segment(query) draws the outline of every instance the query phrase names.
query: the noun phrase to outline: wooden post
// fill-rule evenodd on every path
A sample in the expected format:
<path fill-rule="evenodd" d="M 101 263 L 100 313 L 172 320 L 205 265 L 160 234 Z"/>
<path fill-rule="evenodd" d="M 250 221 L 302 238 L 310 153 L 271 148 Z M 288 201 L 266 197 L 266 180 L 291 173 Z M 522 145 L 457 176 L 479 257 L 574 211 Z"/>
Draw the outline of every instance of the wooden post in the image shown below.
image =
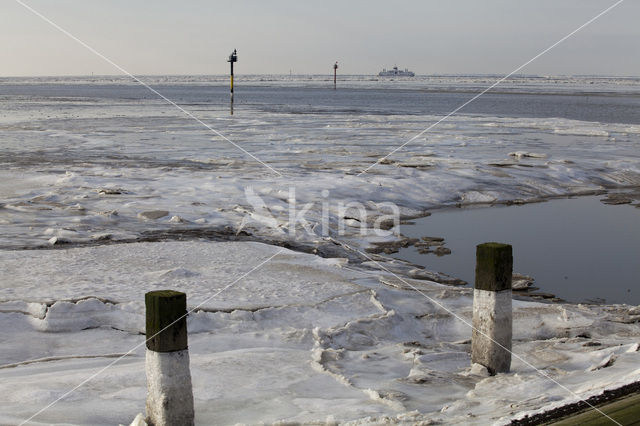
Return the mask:
<path fill-rule="evenodd" d="M 186 294 L 170 290 L 162 290 L 145 293 L 146 317 L 146 354 L 147 398 L 146 404 L 147 424 L 155 426 L 194 425 L 193 393 L 189 365 L 189 357 L 187 341 L 186 304 Z"/>
<path fill-rule="evenodd" d="M 472 363 L 477 363 L 486 367 L 490 374 L 509 372 L 511 361 L 512 333 L 512 271 L 513 261 L 511 245 L 491 242 L 478 245 L 476 253 L 476 272 L 473 307 L 472 358 Z"/>

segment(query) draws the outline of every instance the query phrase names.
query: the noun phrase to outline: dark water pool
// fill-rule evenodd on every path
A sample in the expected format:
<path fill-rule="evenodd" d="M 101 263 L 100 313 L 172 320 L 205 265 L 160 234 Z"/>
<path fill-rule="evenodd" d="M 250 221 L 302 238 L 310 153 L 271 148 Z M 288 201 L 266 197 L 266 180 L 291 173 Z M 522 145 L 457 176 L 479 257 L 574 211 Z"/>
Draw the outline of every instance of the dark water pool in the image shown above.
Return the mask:
<path fill-rule="evenodd" d="M 441 257 L 431 254 L 420 254 L 415 247 L 404 248 L 394 256 L 423 266 L 431 270 L 446 273 L 473 284 L 475 261 L 475 246 L 483 242 L 494 241 L 513 244 L 514 272 L 533 276 L 539 291 L 551 293 L 565 300 L 573 302 L 595 302 L 640 304 L 640 209 L 629 205 L 605 205 L 599 201 L 602 197 L 591 196 L 556 200 L 518 206 L 498 206 L 440 211 L 429 217 L 416 220 L 414 224 L 402 225 L 401 232 L 408 237 L 436 236 L 445 238 L 445 246 L 451 249 L 452 253 Z"/>

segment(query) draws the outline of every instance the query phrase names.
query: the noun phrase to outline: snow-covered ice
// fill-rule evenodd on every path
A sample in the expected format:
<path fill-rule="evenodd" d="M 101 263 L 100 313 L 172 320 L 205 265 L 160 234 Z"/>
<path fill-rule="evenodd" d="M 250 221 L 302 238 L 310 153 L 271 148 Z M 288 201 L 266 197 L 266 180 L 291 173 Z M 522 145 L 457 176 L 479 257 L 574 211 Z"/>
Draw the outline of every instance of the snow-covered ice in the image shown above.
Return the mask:
<path fill-rule="evenodd" d="M 472 289 L 443 286 L 429 281 L 402 278 L 428 297 L 395 282 L 399 279 L 373 264 L 358 265 L 252 242 L 165 242 L 124 244 L 56 250 L 1 251 L 3 300 L 0 304 L 1 346 L 0 386 L 1 424 L 21 422 L 130 349 L 136 350 L 34 419 L 35 424 L 129 424 L 145 405 L 144 292 L 166 287 L 187 292 L 189 309 L 201 305 L 188 317 L 189 343 L 197 424 L 213 424 L 340 421 L 353 423 L 435 421 L 485 424 L 568 402 L 640 379 L 637 325 L 629 323 L 638 313 L 629 307 L 550 304 L 514 301 L 514 356 L 511 373 L 488 377 L 470 364 L 470 328 L 451 313 L 470 323 L 472 314 Z M 215 294 L 276 253 L 276 257 L 213 298 Z M 537 368 L 576 396 L 536 372 Z"/>
<path fill-rule="evenodd" d="M 637 154 L 640 131 L 631 109 L 617 104 L 640 92 L 640 81 L 633 79 L 559 79 L 521 78 L 508 82 L 507 88 L 545 95 L 545 99 L 565 99 L 548 93 L 581 93 L 580 87 L 603 91 L 593 104 L 573 106 L 575 95 L 557 107 L 562 115 L 584 110 L 582 119 L 544 116 L 546 104 L 533 105 L 518 117 L 490 111 L 486 113 L 458 113 L 404 146 L 388 158 L 388 154 L 443 117 L 419 110 L 404 112 L 414 102 L 422 108 L 435 95 L 424 92 L 439 81 L 447 81 L 446 96 L 459 96 L 451 106 L 468 98 L 454 91 L 468 83 L 479 88 L 489 77 L 424 78 L 408 82 L 369 81 L 362 76 L 345 81 L 349 101 L 337 101 L 320 91 L 306 94 L 308 79 L 247 77 L 245 94 L 240 93 L 234 116 L 230 117 L 227 104 L 220 104 L 217 89 L 201 90 L 199 84 L 222 84 L 217 79 L 150 78 L 151 84 L 173 84 L 159 89 L 184 100 L 186 109 L 282 175 L 277 174 L 165 102 L 151 98 L 144 88 L 132 86 L 127 79 L 86 82 L 75 80 L 1 80 L 0 88 L 10 87 L 0 106 L 0 163 L 0 220 L 5 230 L 0 237 L 0 247 L 29 247 L 70 242 L 94 243 L 109 240 L 130 240 L 169 230 L 175 234 L 187 229 L 238 229 L 272 238 L 287 233 L 292 189 L 298 206 L 312 204 L 305 217 L 311 225 L 295 237 L 313 240 L 322 234 L 323 204 L 328 204 L 329 234 L 336 235 L 341 203 L 361 202 L 372 217 L 386 214 L 385 203 L 397 204 L 405 216 L 420 215 L 427 209 L 460 204 L 486 203 L 517 199 L 529 200 L 640 184 L 640 161 Z M 609 101 L 613 111 L 631 111 L 625 122 L 616 122 L 617 116 L 595 121 Z M 402 92 L 413 98 L 398 105 L 378 99 L 382 96 L 392 97 Z M 259 212 L 246 194 L 258 196 L 263 207 Z M 511 95 L 514 105 L 527 105 L 528 99 Z M 375 89 L 372 101 L 363 89 Z M 326 98 L 299 101 L 315 94 Z M 320 86 L 324 80 L 311 77 L 311 82 Z M 11 90 L 26 91 L 26 95 L 11 95 Z"/>
<path fill-rule="evenodd" d="M 486 111 L 464 110 L 425 133 L 419 133 L 496 79 L 491 76 L 426 76 L 395 82 L 366 76 L 342 76 L 340 91 L 326 91 L 328 76 L 238 76 L 237 107 L 230 117 L 226 76 L 207 77 L 144 77 L 147 82 L 281 174 L 275 172 L 127 79 L 113 77 L 0 79 L 0 266 L 0 424 L 18 424 L 59 398 L 64 397 L 32 420 L 34 424 L 128 424 L 145 408 L 144 292 L 167 288 L 186 292 L 192 313 L 188 316 L 190 358 L 197 424 L 300 422 L 363 424 L 433 422 L 488 424 L 567 403 L 640 379 L 638 308 L 621 305 L 595 306 L 514 301 L 512 373 L 488 377 L 484 369 L 470 362 L 472 290 L 436 284 L 432 273 L 389 259 L 383 267 L 350 251 L 397 238 L 397 226 L 382 235 L 360 228 L 388 214 L 392 202 L 406 218 L 424 215 L 428 208 L 534 199 L 640 186 L 639 128 L 633 103 L 640 92 L 639 78 L 514 76 L 499 87 L 506 98 L 487 97 Z M 309 223 L 292 231 L 289 221 L 293 199 Z M 244 237 L 322 253 L 324 258 L 254 241 L 218 241 Z M 68 395 L 69 391 L 115 360 L 115 364 Z M 357 209 L 343 210 L 348 203 L 360 203 L 368 218 Z M 420 134 L 390 157 L 388 152 Z"/>

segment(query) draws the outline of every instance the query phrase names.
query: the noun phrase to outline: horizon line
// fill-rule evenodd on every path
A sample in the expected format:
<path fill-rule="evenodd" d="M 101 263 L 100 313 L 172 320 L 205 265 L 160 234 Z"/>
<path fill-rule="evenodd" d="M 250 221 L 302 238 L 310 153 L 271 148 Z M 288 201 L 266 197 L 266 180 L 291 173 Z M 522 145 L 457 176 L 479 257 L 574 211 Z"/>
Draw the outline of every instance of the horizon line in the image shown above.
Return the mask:
<path fill-rule="evenodd" d="M 511 75 L 508 79 L 517 78 L 556 78 L 560 77 L 587 78 L 640 78 L 640 75 L 608 74 L 531 74 L 524 73 Z M 0 79 L 29 78 L 97 78 L 101 77 L 118 78 L 130 78 L 132 77 L 122 74 L 26 74 L 24 75 L 0 75 Z M 447 73 L 417 74 L 416 72 L 415 77 L 493 77 L 503 75 L 499 73 Z M 328 71 L 325 73 L 234 73 L 234 77 L 247 76 L 283 76 L 287 77 L 294 76 L 334 76 Z M 229 77 L 228 73 L 218 74 L 202 74 L 198 73 L 192 74 L 175 73 L 161 74 L 146 74 L 142 73 L 134 75 L 142 77 Z M 353 73 L 349 74 L 337 74 L 343 76 L 361 76 L 380 77 L 377 73 L 373 74 L 365 73 Z M 402 77 L 402 79 L 410 80 L 413 77 Z"/>

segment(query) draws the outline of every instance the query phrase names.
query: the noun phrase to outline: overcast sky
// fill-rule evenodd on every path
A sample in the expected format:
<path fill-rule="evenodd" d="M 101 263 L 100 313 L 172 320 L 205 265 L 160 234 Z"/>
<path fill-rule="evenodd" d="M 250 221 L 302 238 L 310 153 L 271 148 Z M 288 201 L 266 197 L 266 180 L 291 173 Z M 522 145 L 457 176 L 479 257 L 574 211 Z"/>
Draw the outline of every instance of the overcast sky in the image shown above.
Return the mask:
<path fill-rule="evenodd" d="M 455 73 L 485 73 L 506 74 L 613 4 L 616 0 L 401 0 L 229 0 L 225 1 L 197 0 L 23 0 L 28 4 L 130 72 L 136 74 L 223 74 L 228 72 L 226 58 L 235 47 L 240 58 L 235 72 L 243 74 L 329 73 L 334 62 L 339 60 L 341 72 L 347 74 L 372 74 L 396 64 L 422 74 Z M 0 0 L 0 76 L 120 74 L 116 69 L 27 10 L 14 0 Z M 521 72 L 540 75 L 566 74 L 640 75 L 640 0 L 627 0 L 616 8 L 526 68 Z"/>

